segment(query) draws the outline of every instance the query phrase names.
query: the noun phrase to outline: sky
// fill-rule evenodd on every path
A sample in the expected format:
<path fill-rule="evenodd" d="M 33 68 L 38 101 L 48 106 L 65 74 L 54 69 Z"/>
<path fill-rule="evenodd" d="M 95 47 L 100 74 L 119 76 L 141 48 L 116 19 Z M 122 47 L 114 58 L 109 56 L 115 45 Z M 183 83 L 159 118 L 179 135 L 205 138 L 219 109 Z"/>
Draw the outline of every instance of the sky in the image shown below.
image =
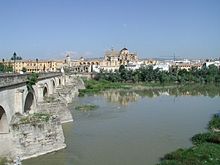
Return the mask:
<path fill-rule="evenodd" d="M 220 0 L 0 0 L 0 58 L 9 59 L 15 52 L 24 59 L 60 59 L 64 58 L 66 53 L 70 53 L 72 59 L 76 59 L 82 56 L 86 58 L 103 57 L 105 51 L 112 48 L 119 50 L 125 47 L 131 52 L 136 52 L 140 58 L 171 58 L 175 55 L 178 58 L 220 58 Z"/>

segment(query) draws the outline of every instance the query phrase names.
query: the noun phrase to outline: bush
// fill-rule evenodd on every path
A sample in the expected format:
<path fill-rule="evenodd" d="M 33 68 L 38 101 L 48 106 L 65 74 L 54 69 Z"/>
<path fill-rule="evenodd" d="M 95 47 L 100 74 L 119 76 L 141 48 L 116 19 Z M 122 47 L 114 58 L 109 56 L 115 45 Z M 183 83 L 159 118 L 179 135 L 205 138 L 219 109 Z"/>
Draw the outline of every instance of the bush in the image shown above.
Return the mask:
<path fill-rule="evenodd" d="M 19 124 L 35 124 L 43 122 L 48 122 L 50 118 L 50 114 L 42 113 L 34 113 L 34 114 L 27 116 L 21 118 L 19 122 Z"/>
<path fill-rule="evenodd" d="M 220 163 L 220 132 L 216 132 L 212 131 L 210 132 L 197 134 L 192 137 L 192 141 L 195 146 L 192 147 L 188 149 L 179 149 L 174 152 L 169 153 L 164 156 L 161 160 L 161 162 L 159 165 L 210 165 L 219 165 Z M 219 115 L 214 115 L 212 119 L 209 123 L 209 128 L 212 129 L 219 129 L 220 117 Z"/>
<path fill-rule="evenodd" d="M 27 82 L 26 82 L 28 90 L 32 89 L 32 86 L 35 85 L 38 79 L 39 75 L 37 73 L 33 72 L 30 76 L 27 77 Z"/>
<path fill-rule="evenodd" d="M 180 149 L 174 152 L 168 154 L 167 153 L 163 159 L 162 157 L 162 163 L 161 161 L 160 165 L 201 165 L 205 164 L 210 165 L 219 165 L 220 163 L 220 145 L 216 144 L 208 143 L 203 143 L 203 144 L 189 148 L 190 149 Z"/>
<path fill-rule="evenodd" d="M 179 149 L 174 152 L 173 152 L 166 154 L 162 160 L 177 160 L 181 159 L 182 155 L 184 151 L 184 149 L 180 149 L 182 148 Z"/>
<path fill-rule="evenodd" d="M 192 138 L 192 140 L 193 144 L 198 145 L 206 142 L 215 143 L 219 144 L 220 142 L 220 133 L 210 132 L 206 133 L 203 133 L 194 135 Z"/>
<path fill-rule="evenodd" d="M 220 115 L 219 114 L 215 114 L 209 123 L 209 129 L 214 130 L 212 129 L 216 129 L 220 130 Z"/>

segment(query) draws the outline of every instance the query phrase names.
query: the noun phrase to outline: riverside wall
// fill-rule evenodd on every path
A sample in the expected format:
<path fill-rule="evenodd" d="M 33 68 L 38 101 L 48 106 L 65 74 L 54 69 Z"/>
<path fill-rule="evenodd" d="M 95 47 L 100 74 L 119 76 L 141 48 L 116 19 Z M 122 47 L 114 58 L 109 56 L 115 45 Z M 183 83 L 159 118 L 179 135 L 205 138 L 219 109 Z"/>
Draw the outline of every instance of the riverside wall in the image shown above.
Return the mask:
<path fill-rule="evenodd" d="M 52 116 L 49 121 L 45 122 L 36 123 L 22 124 L 16 125 L 15 123 L 12 127 L 12 139 L 13 151 L 11 154 L 12 159 L 18 155 L 21 159 L 25 159 L 38 156 L 44 154 L 62 149 L 66 147 L 65 140 L 61 123 L 59 117 L 55 116 Z"/>

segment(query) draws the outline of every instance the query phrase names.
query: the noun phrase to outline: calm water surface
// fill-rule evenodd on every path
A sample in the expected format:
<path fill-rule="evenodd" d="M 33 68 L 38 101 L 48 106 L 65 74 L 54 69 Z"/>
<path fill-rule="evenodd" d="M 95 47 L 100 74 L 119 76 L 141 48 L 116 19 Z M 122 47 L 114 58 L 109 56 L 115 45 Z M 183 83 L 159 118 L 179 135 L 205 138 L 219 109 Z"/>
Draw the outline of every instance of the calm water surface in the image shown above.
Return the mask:
<path fill-rule="evenodd" d="M 192 92 L 182 91 L 174 92 L 170 90 L 142 91 L 107 91 L 97 95 L 78 98 L 70 107 L 75 121 L 72 123 L 68 123 L 63 126 L 66 139 L 67 148 L 63 150 L 36 158 L 24 161 L 23 165 L 144 165 L 152 165 L 158 163 L 160 158 L 165 154 L 178 148 L 191 146 L 190 137 L 197 133 L 206 131 L 207 124 L 213 114 L 220 112 L 220 99 L 219 94 L 210 95 L 206 92 L 201 93 L 197 91 Z M 98 105 L 99 109 L 89 112 L 80 112 L 74 110 L 74 106 L 87 103 Z"/>

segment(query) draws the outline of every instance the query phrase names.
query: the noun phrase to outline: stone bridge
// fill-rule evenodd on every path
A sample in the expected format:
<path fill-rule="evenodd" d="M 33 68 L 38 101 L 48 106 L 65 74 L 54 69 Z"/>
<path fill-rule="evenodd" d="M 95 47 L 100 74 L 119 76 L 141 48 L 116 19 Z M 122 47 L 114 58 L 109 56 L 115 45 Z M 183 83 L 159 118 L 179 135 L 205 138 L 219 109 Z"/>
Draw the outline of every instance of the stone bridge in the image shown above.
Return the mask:
<path fill-rule="evenodd" d="M 16 113 L 21 114 L 25 114 L 37 112 L 37 104 L 44 101 L 44 97 L 52 94 L 56 92 L 56 88 L 63 86 L 66 84 L 67 80 L 66 76 L 61 73 L 39 73 L 39 75 L 38 80 L 36 84 L 32 86 L 33 88 L 32 89 L 28 88 L 26 84 L 28 76 L 30 76 L 30 74 L 19 74 L 0 75 L 0 134 L 6 134 L 10 132 L 10 128 L 9 126 L 13 117 Z"/>

